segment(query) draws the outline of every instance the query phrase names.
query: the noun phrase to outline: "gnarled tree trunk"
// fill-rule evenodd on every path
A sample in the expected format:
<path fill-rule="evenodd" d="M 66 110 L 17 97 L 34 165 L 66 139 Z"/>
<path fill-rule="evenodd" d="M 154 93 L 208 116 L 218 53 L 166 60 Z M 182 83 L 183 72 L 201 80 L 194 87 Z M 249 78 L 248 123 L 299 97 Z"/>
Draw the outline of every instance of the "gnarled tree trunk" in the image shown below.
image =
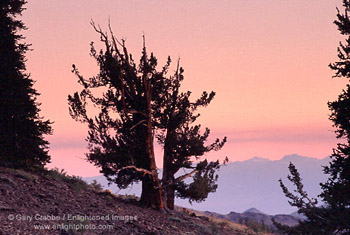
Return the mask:
<path fill-rule="evenodd" d="M 164 200 L 166 204 L 166 208 L 172 210 L 174 209 L 175 195 L 175 189 L 174 185 L 175 181 L 175 177 L 174 175 L 176 171 L 174 171 L 173 158 L 173 157 L 171 152 L 173 148 L 173 144 L 174 140 L 172 138 L 176 137 L 175 136 L 174 130 L 171 130 L 171 128 L 168 128 L 164 146 L 163 168 L 163 176 L 162 178 L 163 184 Z"/>
<path fill-rule="evenodd" d="M 147 129 L 146 138 L 145 137 L 147 152 L 148 156 L 149 168 L 152 174 L 151 176 L 146 176 L 142 183 L 142 189 L 141 202 L 148 206 L 154 207 L 158 209 L 164 209 L 164 205 L 162 195 L 162 188 L 158 176 L 157 168 L 155 158 L 153 143 L 153 134 L 152 121 L 151 98 L 151 85 L 149 79 L 148 81 L 145 75 L 143 79 L 145 91 L 146 105 L 147 105 L 146 110 L 146 125 Z"/>

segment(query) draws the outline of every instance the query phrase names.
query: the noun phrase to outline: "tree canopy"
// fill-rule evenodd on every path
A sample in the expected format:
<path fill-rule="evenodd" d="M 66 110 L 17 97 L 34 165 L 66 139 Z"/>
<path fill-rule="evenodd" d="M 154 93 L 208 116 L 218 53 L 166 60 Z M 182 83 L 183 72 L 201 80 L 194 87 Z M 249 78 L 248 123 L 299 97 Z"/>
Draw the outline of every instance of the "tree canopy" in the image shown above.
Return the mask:
<path fill-rule="evenodd" d="M 39 94 L 33 87 L 33 81 L 30 76 L 26 71 L 25 60 L 25 54 L 29 49 L 29 45 L 23 42 L 24 37 L 17 32 L 26 29 L 22 21 L 15 18 L 23 12 L 24 0 L 2 0 L 0 3 L 0 108 L 0 165 L 5 167 L 24 168 L 42 167 L 51 160 L 48 154 L 48 143 L 44 138 L 44 134 L 51 134 L 50 121 L 44 121 L 39 115 L 39 103 L 35 100 Z"/>
<path fill-rule="evenodd" d="M 158 142 L 164 148 L 163 161 L 163 175 L 162 180 L 164 193 L 166 198 L 166 204 L 169 209 L 174 209 L 174 197 L 188 198 L 190 202 L 195 201 L 199 202 L 205 200 L 210 192 L 215 192 L 217 185 L 217 177 L 216 172 L 220 167 L 219 161 L 209 163 L 206 159 L 199 161 L 202 156 L 211 151 L 218 151 L 223 147 L 226 141 L 226 137 L 222 140 L 216 139 L 212 144 L 206 145 L 210 132 L 208 128 L 201 134 L 201 124 L 194 124 L 199 116 L 198 108 L 208 106 L 215 96 L 215 92 L 208 93 L 204 91 L 199 98 L 192 102 L 190 101 L 191 91 L 180 92 L 181 85 L 184 79 L 184 71 L 179 65 L 179 60 L 174 76 L 164 78 L 165 85 L 162 91 L 163 95 L 156 101 L 155 118 L 156 125 L 159 131 L 157 136 Z M 181 169 L 190 171 L 185 174 L 174 177 Z M 192 182 L 185 183 L 185 179 L 192 176 Z M 194 160 L 199 160 L 195 166 Z M 169 57 L 168 63 L 171 62 Z"/>
<path fill-rule="evenodd" d="M 74 64 L 73 72 L 78 76 L 79 82 L 83 87 L 82 91 L 69 96 L 70 114 L 74 119 L 88 124 L 89 131 L 87 140 L 89 151 L 86 155 L 88 160 L 101 168 L 101 172 L 105 175 L 110 182 L 114 182 L 121 188 L 125 188 L 131 184 L 141 181 L 142 185 L 141 201 L 145 204 L 159 208 L 167 207 L 172 209 L 176 189 L 179 196 L 199 201 L 207 197 L 208 193 L 215 191 L 217 177 L 214 172 L 220 167 L 219 162 L 200 161 L 196 166 L 191 163 L 209 151 L 221 149 L 225 142 L 226 138 L 221 141 L 218 139 L 208 146 L 205 144 L 210 132 L 208 128 L 201 134 L 199 125 L 191 125 L 200 116 L 195 112 L 199 106 L 207 106 L 216 94 L 204 92 L 194 103 L 189 100 L 191 92 L 180 92 L 179 88 L 183 77 L 183 69 L 178 66 L 173 76 L 167 76 L 171 62 L 170 56 L 159 72 L 157 68 L 158 62 L 154 55 L 147 52 L 144 39 L 142 54 L 138 66 L 125 46 L 125 40 L 117 40 L 109 26 L 109 33 L 104 32 L 92 22 L 92 26 L 100 36 L 100 40 L 104 45 L 104 49 L 97 51 L 93 43 L 91 43 L 91 55 L 97 62 L 100 70 L 98 75 L 87 79 L 82 76 Z M 164 149 L 164 157 L 163 180 L 158 179 L 158 170 L 155 160 L 154 147 L 155 137 Z M 175 179 L 175 174 L 182 168 L 188 168 L 191 172 Z M 89 104 L 98 109 L 98 115 L 88 115 Z M 184 183 L 184 179 L 194 176 L 194 181 L 189 185 Z M 167 198 L 165 206 L 163 197 Z"/>
<path fill-rule="evenodd" d="M 298 195 L 292 194 L 285 186 L 281 180 L 280 183 L 284 193 L 290 200 L 290 205 L 298 207 L 298 211 L 307 217 L 306 221 L 302 221 L 295 227 L 290 227 L 277 224 L 280 229 L 290 234 L 350 234 L 350 225 L 349 221 L 350 213 L 350 86 L 348 83 L 345 90 L 343 90 L 336 101 L 329 102 L 328 106 L 331 112 L 330 119 L 336 129 L 335 133 L 340 142 L 338 143 L 337 148 L 333 149 L 329 166 L 324 166 L 324 173 L 329 175 L 328 179 L 325 183 L 321 183 L 322 193 L 319 195 L 322 201 L 323 206 L 317 206 L 317 200 L 309 198 L 304 190 L 299 173 L 293 164 L 290 164 L 289 168 L 291 175 L 287 178 L 297 187 L 296 191 Z M 350 0 L 343 0 L 344 14 L 338 8 L 337 20 L 334 22 L 337 26 L 341 34 L 347 37 L 344 43 L 340 42 L 338 49 L 338 61 L 329 65 L 331 69 L 335 71 L 334 77 L 350 79 L 350 20 L 349 16 L 350 10 Z"/>

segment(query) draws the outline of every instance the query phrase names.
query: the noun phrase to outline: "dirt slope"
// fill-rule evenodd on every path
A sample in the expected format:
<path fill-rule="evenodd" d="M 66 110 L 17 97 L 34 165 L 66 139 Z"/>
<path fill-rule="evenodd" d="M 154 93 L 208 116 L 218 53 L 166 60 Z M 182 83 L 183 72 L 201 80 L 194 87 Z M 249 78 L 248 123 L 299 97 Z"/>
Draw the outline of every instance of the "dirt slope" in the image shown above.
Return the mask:
<path fill-rule="evenodd" d="M 95 187 L 88 185 L 78 178 L 68 176 L 57 171 L 49 171 L 38 173 L 30 173 L 19 170 L 0 168 L 0 234 L 95 234 L 254 234 L 245 227 L 223 221 L 214 221 L 210 218 L 202 216 L 198 217 L 185 212 L 164 213 L 148 208 L 144 208 L 136 202 L 123 199 L 107 191 L 100 191 Z"/>

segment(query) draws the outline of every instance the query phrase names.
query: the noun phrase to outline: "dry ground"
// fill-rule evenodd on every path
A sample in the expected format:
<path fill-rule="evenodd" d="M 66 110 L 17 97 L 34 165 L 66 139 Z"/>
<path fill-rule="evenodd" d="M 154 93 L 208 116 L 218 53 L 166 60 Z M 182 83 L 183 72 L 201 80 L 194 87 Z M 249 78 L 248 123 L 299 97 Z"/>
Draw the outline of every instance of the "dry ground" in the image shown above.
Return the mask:
<path fill-rule="evenodd" d="M 137 201 L 125 199 L 108 191 L 101 191 L 96 187 L 87 184 L 79 178 L 68 176 L 62 172 L 52 170 L 38 173 L 30 173 L 20 170 L 0 168 L 0 234 L 74 234 L 255 234 L 245 227 L 226 221 L 216 221 L 211 218 L 203 216 L 195 216 L 185 211 L 175 211 L 171 213 L 165 213 L 139 205 Z"/>

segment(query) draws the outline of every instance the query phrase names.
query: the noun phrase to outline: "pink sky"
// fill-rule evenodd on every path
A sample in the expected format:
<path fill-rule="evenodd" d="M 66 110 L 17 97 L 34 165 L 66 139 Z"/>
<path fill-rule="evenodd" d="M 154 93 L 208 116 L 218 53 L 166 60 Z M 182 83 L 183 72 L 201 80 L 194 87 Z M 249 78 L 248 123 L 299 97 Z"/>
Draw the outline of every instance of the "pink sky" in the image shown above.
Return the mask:
<path fill-rule="evenodd" d="M 333 72 L 328 68 L 328 64 L 337 60 L 336 49 L 341 38 L 333 22 L 336 16 L 336 6 L 341 7 L 341 1 L 317 0 L 296 0 L 292 1 L 268 0 L 185 1 L 167 1 L 63 0 L 35 0 L 28 3 L 22 18 L 29 30 L 24 33 L 33 50 L 27 54 L 27 68 L 36 82 L 35 87 L 41 94 L 39 100 L 42 104 L 42 115 L 54 121 L 54 135 L 50 137 L 52 161 L 51 167 L 63 168 L 71 174 L 86 176 L 96 175 L 98 171 L 91 164 L 84 162 L 84 154 L 87 150 L 85 140 L 88 131 L 85 126 L 71 119 L 68 112 L 67 95 L 81 89 L 71 71 L 72 63 L 76 64 L 83 75 L 88 76 L 97 74 L 96 62 L 89 56 L 90 42 L 95 41 L 98 45 L 98 37 L 88 22 L 92 19 L 106 29 L 109 17 L 116 36 L 125 38 L 130 52 L 137 58 L 140 54 L 142 47 L 142 34 L 146 35 L 147 47 L 149 51 L 153 51 L 162 66 L 169 54 L 174 61 L 180 56 L 185 72 L 184 89 L 193 91 L 194 99 L 202 90 L 216 91 L 217 95 L 211 105 L 201 111 L 202 116 L 200 122 L 211 129 L 213 138 L 227 136 L 229 141 L 222 151 L 207 155 L 209 159 L 229 157 L 231 161 L 240 161 L 256 156 L 272 159 L 279 159 L 285 155 L 295 153 L 312 157 L 323 158 L 330 154 L 336 143 L 331 123 L 328 119 L 329 112 L 326 101 L 333 101 L 345 86 L 346 80 L 331 79 Z M 158 161 L 162 157 L 161 149 L 157 149 Z"/>

